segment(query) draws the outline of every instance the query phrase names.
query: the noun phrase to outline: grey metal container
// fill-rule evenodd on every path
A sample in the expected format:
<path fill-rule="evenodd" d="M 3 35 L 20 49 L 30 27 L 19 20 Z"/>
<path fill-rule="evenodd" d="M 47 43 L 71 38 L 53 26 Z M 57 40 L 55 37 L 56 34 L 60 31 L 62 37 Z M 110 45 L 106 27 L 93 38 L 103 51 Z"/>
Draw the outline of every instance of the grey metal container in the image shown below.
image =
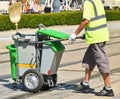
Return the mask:
<path fill-rule="evenodd" d="M 63 52 L 63 50 L 55 52 L 53 51 L 49 45 L 43 45 L 42 57 L 41 64 L 41 68 L 40 72 L 43 74 L 48 75 L 56 74 L 57 71 L 60 63 Z"/>
<path fill-rule="evenodd" d="M 22 76 L 26 70 L 27 71 L 29 69 L 36 68 L 36 62 L 35 64 L 36 56 L 36 49 L 35 44 L 29 42 L 35 42 L 35 36 L 30 35 L 32 36 L 27 36 L 13 35 L 12 37 L 15 43 L 15 45 L 17 49 L 17 57 L 18 55 L 17 60 L 18 58 L 17 63 L 17 72 L 18 76 Z"/>

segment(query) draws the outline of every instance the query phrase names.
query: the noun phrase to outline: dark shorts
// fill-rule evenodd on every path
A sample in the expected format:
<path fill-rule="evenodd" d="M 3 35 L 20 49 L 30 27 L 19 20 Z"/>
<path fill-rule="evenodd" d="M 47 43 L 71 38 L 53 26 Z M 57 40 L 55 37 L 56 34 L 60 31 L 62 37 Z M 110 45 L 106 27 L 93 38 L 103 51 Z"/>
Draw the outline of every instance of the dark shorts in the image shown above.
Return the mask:
<path fill-rule="evenodd" d="M 102 43 L 91 44 L 88 48 L 85 54 L 83 59 L 82 66 L 92 71 L 93 71 L 94 67 L 97 65 L 98 68 L 101 73 L 109 73 L 110 72 L 110 68 L 108 58 L 106 54 L 104 49 L 106 42 L 102 42 Z"/>

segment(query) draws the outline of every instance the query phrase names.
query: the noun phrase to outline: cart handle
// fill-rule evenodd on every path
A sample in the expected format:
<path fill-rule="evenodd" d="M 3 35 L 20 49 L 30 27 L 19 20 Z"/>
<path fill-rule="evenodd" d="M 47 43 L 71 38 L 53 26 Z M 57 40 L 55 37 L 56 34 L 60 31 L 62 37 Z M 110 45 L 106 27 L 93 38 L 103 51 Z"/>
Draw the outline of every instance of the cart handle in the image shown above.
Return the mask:
<path fill-rule="evenodd" d="M 69 39 L 58 39 L 56 40 L 51 40 L 41 41 L 35 42 L 40 44 L 41 43 L 51 42 L 60 41 L 65 41 Z M 83 39 L 83 36 L 79 36 L 81 37 L 76 37 L 76 39 Z"/>

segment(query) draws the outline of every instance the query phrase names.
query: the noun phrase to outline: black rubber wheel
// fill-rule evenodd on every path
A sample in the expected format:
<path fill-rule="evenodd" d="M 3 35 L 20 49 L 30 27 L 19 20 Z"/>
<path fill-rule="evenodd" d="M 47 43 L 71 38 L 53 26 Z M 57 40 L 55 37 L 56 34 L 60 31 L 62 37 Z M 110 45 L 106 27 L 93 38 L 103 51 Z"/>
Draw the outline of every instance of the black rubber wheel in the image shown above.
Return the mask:
<path fill-rule="evenodd" d="M 29 69 L 31 70 L 28 70 L 23 74 L 22 81 L 23 86 L 29 91 L 32 92 L 37 92 L 42 88 L 44 80 L 43 81 L 43 77 L 41 73 L 34 69 Z"/>

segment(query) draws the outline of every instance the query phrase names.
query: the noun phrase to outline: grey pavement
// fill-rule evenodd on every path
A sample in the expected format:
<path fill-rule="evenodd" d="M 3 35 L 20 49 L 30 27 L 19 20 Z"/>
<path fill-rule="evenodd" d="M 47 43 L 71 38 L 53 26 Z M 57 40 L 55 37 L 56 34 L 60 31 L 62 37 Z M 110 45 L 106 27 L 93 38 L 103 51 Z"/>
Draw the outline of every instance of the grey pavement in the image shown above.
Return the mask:
<path fill-rule="evenodd" d="M 0 50 L 2 53 L 5 49 L 6 51 L 6 45 L 9 44 L 13 43 L 12 39 L 12 35 L 16 33 L 16 30 L 10 30 L 8 31 L 0 31 L 0 49 L 2 50 Z M 69 25 L 65 25 L 63 26 L 55 26 L 47 27 L 47 29 L 51 29 L 63 32 L 69 34 L 75 33 L 74 32 L 78 26 L 79 25 L 73 25 L 67 26 Z M 120 21 L 108 21 L 107 23 L 109 31 L 110 31 L 110 36 L 114 35 L 114 36 L 118 34 L 119 34 L 120 28 L 119 29 L 120 23 Z M 38 28 L 33 29 L 26 28 L 22 29 L 19 29 L 18 32 L 25 34 L 23 33 L 27 34 L 31 34 L 29 33 L 33 34 L 37 31 L 35 30 L 38 30 Z M 84 33 L 84 29 L 83 31 L 78 35 L 82 35 Z"/>
<path fill-rule="evenodd" d="M 47 27 L 47 29 L 51 29 L 63 32 L 69 34 L 75 33 L 74 32 L 78 26 L 79 25 L 65 25 L 63 26 L 55 26 Z M 119 33 L 120 27 L 119 28 L 120 22 L 120 21 L 108 21 L 107 23 L 109 30 L 111 34 L 111 35 L 115 35 L 115 34 Z M 5 40 L 9 39 L 8 40 L 12 37 L 10 36 L 16 33 L 16 31 L 14 30 L 11 30 L 7 31 L 0 31 L 0 41 L 5 39 Z M 33 29 L 25 28 L 24 29 L 20 29 L 17 31 L 24 34 L 25 33 L 35 33 L 36 30 L 38 30 L 38 28 Z M 84 33 L 84 30 L 81 32 Z"/>
<path fill-rule="evenodd" d="M 98 97 L 94 95 L 94 93 L 87 94 L 79 93 L 74 92 L 73 87 L 73 85 L 77 84 L 81 81 L 83 80 L 84 74 L 84 68 L 81 67 L 81 61 L 87 46 L 82 40 L 77 40 L 76 43 L 72 44 L 67 44 L 67 41 L 61 42 L 65 45 L 65 49 L 66 48 L 61 61 L 60 66 L 64 66 L 58 69 L 58 87 L 56 87 L 47 92 L 33 94 L 26 91 L 25 91 L 20 85 L 16 91 L 12 87 L 13 80 L 12 82 L 10 75 L 10 70 L 9 55 L 7 54 L 0 54 L 0 68 L 1 66 L 0 73 L 0 93 L 1 99 L 16 99 L 15 96 L 18 99 L 63 99 L 103 99 L 101 98 L 108 99 L 119 99 L 120 97 L 120 87 L 119 89 L 120 83 L 120 60 L 119 62 L 120 54 L 120 37 L 117 38 L 111 39 L 106 47 L 106 51 L 109 57 L 110 64 L 111 68 L 111 75 L 110 73 L 111 80 L 111 84 L 113 89 L 115 93 L 115 96 L 113 97 Z M 11 31 L 6 31 L 0 32 L 0 53 L 8 51 L 5 47 L 8 44 L 10 44 L 14 42 L 11 40 L 11 35 L 12 35 L 16 32 L 13 30 L 9 30 Z M 92 76 L 90 82 L 91 87 L 95 89 L 95 92 L 100 91 L 104 85 L 103 81 L 99 73 L 97 68 L 96 67 L 92 74 Z M 108 27 L 110 32 L 110 36 L 120 36 L 120 31 L 119 24 L 120 26 L 120 21 L 111 21 L 113 22 L 108 22 Z M 69 34 L 73 33 L 78 26 L 79 25 L 76 25 L 72 26 L 60 26 L 48 27 L 48 29 L 52 29 L 64 32 Z M 22 33 L 36 33 L 34 32 L 38 29 L 20 29 L 19 32 Z M 84 31 L 81 32 L 84 33 Z"/>

